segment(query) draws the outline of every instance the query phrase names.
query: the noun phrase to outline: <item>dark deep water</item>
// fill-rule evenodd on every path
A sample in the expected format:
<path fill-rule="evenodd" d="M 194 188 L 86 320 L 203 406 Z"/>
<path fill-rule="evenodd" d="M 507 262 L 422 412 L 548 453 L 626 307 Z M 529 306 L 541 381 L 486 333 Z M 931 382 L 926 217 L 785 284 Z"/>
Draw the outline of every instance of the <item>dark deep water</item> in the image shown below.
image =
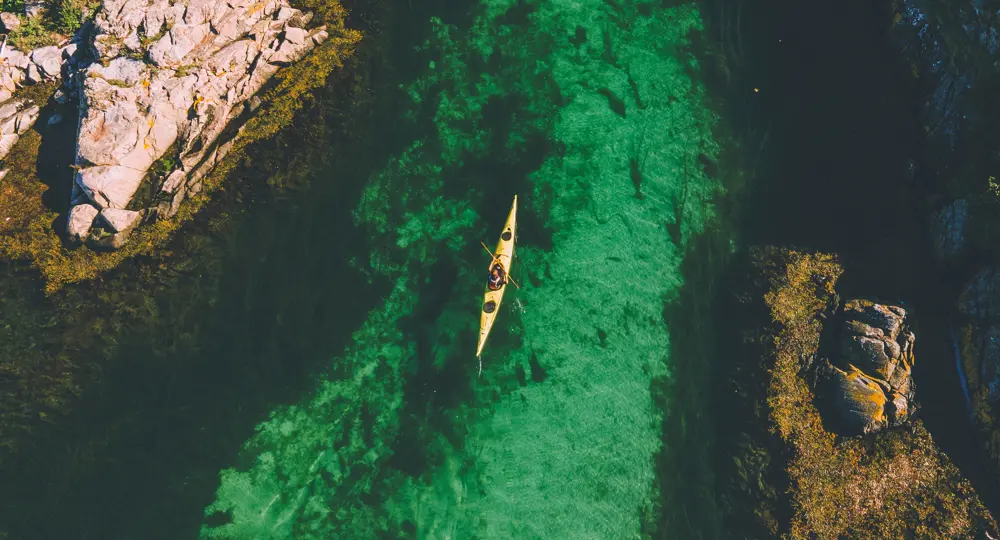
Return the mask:
<path fill-rule="evenodd" d="M 194 538 L 218 483 L 218 471 L 239 460 L 236 451 L 274 404 L 289 403 L 307 389 L 311 374 L 345 347 L 368 309 L 389 293 L 385 282 L 367 282 L 345 254 L 363 256 L 375 247 L 349 217 L 375 164 L 400 149 L 406 134 L 371 127 L 390 125 L 399 117 L 397 85 L 409 80 L 432 58 L 413 51 L 430 30 L 423 23 L 433 14 L 455 24 L 467 24 L 471 12 L 459 1 L 353 5 L 355 25 L 374 28 L 383 41 L 322 91 L 318 114 L 332 131 L 349 119 L 351 128 L 329 139 L 328 160 L 312 163 L 308 190 L 277 196 L 251 191 L 256 201 L 227 233 L 194 233 L 204 252 L 223 251 L 209 270 L 196 269 L 178 282 L 190 292 L 157 291 L 164 319 L 127 337 L 112 360 L 108 386 L 87 399 L 81 412 L 14 467 L 5 481 L 19 489 L 0 500 L 0 518 L 19 539 Z M 756 177 L 740 206 L 738 231 L 714 231 L 690 250 L 684 272 L 691 277 L 676 306 L 663 315 L 684 336 L 671 343 L 675 353 L 710 362 L 712 333 L 697 327 L 713 289 L 711 255 L 724 251 L 724 239 L 734 233 L 742 244 L 786 244 L 840 253 L 846 270 L 841 293 L 905 303 L 919 323 L 915 375 L 923 419 L 934 438 L 988 501 L 996 496 L 982 478 L 965 419 L 964 403 L 948 349 L 943 304 L 951 297 L 935 283 L 926 242 L 920 185 L 905 175 L 918 131 L 914 90 L 888 39 L 890 12 L 884 4 L 851 0 L 832 9 L 811 10 L 789 1 L 743 7 L 742 37 L 748 60 L 741 79 L 761 91 L 733 90 L 744 105 L 732 111 L 731 128 L 769 134 Z M 441 422 L 419 402 L 427 400 L 444 409 L 469 398 L 467 366 L 449 369 L 444 376 L 423 365 L 412 368 L 406 392 L 413 418 Z M 421 341 L 420 358 L 433 356 L 435 345 L 420 320 L 441 315 L 461 267 L 475 255 L 463 253 L 428 268 L 435 276 L 412 324 Z M 692 411 L 687 428 L 696 434 L 658 473 L 665 483 L 681 477 L 686 485 L 709 484 L 697 467 L 703 453 L 711 451 L 711 422 Z M 505 178 L 521 178 L 538 163 L 517 163 L 499 144 L 496 160 L 473 164 L 465 171 L 490 187 L 487 194 L 506 195 Z M 712 524 L 711 493 L 701 491 L 679 505 L 696 520 L 704 538 L 719 537 Z M 397 466 L 420 477 L 432 458 L 415 451 Z M 663 440 L 679 439 L 686 426 L 677 415 L 664 423 Z M 678 367 L 678 374 L 705 383 L 693 360 Z M 528 220 L 538 246 L 546 247 L 551 233 Z M 497 123 L 512 121 L 505 109 L 524 104 L 503 102 L 495 107 Z M 480 212 L 492 224 L 506 209 L 483 205 Z M 544 380 L 544 369 L 532 362 L 524 379 Z M 691 386 L 684 398 L 697 405 L 706 390 Z M 404 429 L 399 446 L 421 440 Z M 369 73 L 360 86 L 347 91 L 357 73 Z M 201 291 L 199 284 L 208 276 L 218 291 Z M 727 322 L 719 320 L 716 335 L 723 335 Z"/>

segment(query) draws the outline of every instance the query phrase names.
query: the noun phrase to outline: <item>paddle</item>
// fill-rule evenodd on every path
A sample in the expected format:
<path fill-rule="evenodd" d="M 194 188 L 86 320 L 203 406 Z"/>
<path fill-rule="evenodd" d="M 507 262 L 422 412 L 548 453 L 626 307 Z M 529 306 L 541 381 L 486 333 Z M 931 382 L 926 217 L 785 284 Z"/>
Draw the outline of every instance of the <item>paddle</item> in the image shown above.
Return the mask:
<path fill-rule="evenodd" d="M 496 260 L 496 258 L 486 245 L 481 241 L 481 244 L 487 252 L 491 255 L 492 259 Z M 518 284 L 510 277 L 509 272 L 506 276 L 509 281 L 519 289 L 520 288 Z"/>

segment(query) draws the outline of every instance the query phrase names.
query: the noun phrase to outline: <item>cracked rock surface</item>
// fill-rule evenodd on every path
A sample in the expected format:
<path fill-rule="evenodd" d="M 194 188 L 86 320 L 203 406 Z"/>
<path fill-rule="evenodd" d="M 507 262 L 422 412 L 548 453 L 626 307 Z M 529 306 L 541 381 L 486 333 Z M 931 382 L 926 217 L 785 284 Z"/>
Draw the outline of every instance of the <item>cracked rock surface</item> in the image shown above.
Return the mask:
<path fill-rule="evenodd" d="M 907 313 L 902 307 L 879 304 L 865 299 L 855 299 L 847 302 L 840 313 L 838 346 L 832 358 L 821 360 L 818 371 L 820 390 L 831 406 L 824 410 L 840 434 L 851 435 L 871 433 L 907 422 L 913 413 L 915 393 L 911 372 L 914 360 L 913 349 L 915 339 L 906 322 Z"/>
<path fill-rule="evenodd" d="M 201 179 L 232 144 L 217 144 L 223 129 L 244 110 L 244 105 L 281 66 L 299 59 L 328 37 L 324 27 L 306 29 L 312 14 L 303 13 L 278 0 L 264 2 L 199 0 L 176 2 L 168 0 L 109 0 L 95 16 L 92 55 L 96 60 L 78 73 L 80 112 L 73 204 L 93 206 L 103 218 L 91 217 L 91 224 L 119 238 L 111 246 L 120 247 L 137 217 L 119 231 L 117 221 L 106 216 L 106 210 L 123 210 L 127 208 L 153 162 L 176 151 L 180 168 L 158 179 L 162 202 L 148 210 L 153 216 L 174 216 L 186 194 L 199 191 Z M 32 53 L 39 76 L 48 77 L 60 52 Z M 85 237 L 83 221 L 94 212 L 81 209 L 70 236 L 81 240 Z"/>

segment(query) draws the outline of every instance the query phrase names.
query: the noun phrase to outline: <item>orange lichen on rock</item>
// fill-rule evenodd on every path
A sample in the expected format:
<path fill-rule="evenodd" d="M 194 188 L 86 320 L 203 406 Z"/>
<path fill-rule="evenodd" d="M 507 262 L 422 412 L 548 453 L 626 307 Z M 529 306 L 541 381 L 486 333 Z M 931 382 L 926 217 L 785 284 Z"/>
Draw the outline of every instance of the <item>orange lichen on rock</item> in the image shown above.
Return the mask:
<path fill-rule="evenodd" d="M 792 520 L 783 527 L 788 538 L 929 538 L 980 537 L 983 531 L 997 532 L 996 524 L 969 484 L 950 461 L 937 448 L 920 422 L 879 433 L 870 439 L 841 439 L 825 429 L 814 401 L 814 396 L 804 376 L 805 360 L 814 356 L 818 349 L 822 320 L 820 315 L 835 297 L 834 286 L 842 271 L 833 256 L 776 249 L 759 250 L 755 262 L 769 282 L 765 300 L 775 324 L 772 334 L 774 364 L 771 368 L 768 395 L 772 428 L 789 448 L 791 457 L 787 467 Z M 858 401 L 883 411 L 888 403 L 878 381 L 856 370 L 843 372 L 853 391 L 863 394 Z"/>

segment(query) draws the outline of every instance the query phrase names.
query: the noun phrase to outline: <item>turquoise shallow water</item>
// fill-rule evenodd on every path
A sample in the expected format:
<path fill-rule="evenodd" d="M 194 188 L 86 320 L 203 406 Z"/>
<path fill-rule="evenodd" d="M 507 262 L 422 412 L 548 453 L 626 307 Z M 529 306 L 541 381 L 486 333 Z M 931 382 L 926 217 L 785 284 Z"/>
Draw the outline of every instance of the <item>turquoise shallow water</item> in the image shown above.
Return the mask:
<path fill-rule="evenodd" d="M 700 28 L 693 6 L 648 10 L 592 2 L 523 4 L 484 2 L 467 28 L 432 20 L 433 36 L 425 45 L 432 60 L 408 88 L 414 122 L 429 117 L 434 130 L 419 136 L 374 175 L 354 213 L 358 223 L 389 247 L 352 261 L 359 269 L 393 282 L 392 292 L 370 312 L 345 353 L 330 360 L 338 368 L 293 405 L 276 408 L 243 448 L 253 464 L 243 470 L 224 468 L 216 498 L 207 508 L 203 538 L 304 538 L 365 537 L 402 532 L 419 538 L 637 538 L 649 533 L 660 519 L 662 495 L 655 462 L 674 450 L 661 436 L 664 409 L 673 406 L 669 395 L 652 396 L 651 389 L 671 382 L 670 330 L 664 323 L 664 305 L 685 282 L 680 270 L 685 242 L 713 218 L 711 201 L 722 189 L 695 166 L 696 156 L 717 154 L 711 131 L 716 119 L 701 103 L 704 91 L 689 74 L 698 68 L 692 55 L 682 53 L 688 32 Z M 522 221 L 514 275 L 523 288 L 509 291 L 484 356 L 484 374 L 477 380 L 474 348 L 483 275 L 488 261 L 477 241 L 493 242 L 514 193 L 521 198 Z M 537 159 L 537 166 L 503 176 L 490 170 L 500 159 Z"/>

